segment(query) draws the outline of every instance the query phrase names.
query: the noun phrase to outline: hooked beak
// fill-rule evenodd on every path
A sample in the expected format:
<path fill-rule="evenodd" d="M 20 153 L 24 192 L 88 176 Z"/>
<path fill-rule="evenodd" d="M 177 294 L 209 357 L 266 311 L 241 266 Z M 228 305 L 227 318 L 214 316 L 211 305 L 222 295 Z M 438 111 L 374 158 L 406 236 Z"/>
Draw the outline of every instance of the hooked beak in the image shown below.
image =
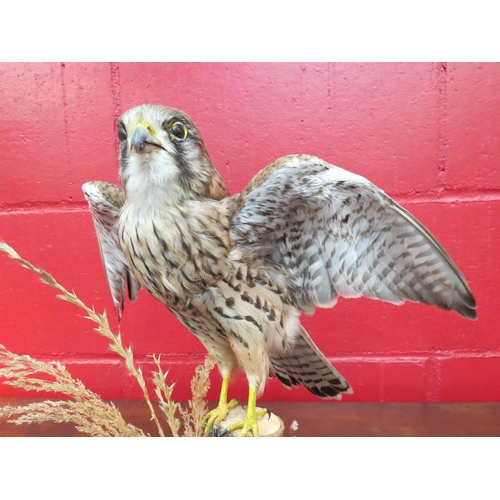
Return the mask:
<path fill-rule="evenodd" d="M 148 153 L 157 148 L 162 148 L 160 141 L 155 137 L 142 125 L 138 124 L 135 128 L 132 136 L 131 145 L 136 153 Z"/>

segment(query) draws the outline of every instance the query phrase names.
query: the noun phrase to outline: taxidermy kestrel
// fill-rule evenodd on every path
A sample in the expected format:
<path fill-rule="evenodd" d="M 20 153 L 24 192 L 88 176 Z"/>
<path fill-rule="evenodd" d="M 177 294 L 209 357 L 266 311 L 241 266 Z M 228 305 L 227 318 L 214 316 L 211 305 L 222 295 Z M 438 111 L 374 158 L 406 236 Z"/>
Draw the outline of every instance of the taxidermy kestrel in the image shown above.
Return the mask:
<path fill-rule="evenodd" d="M 455 311 L 467 318 L 476 318 L 476 303 L 465 278 L 445 250 L 421 223 L 368 180 L 310 155 L 293 155 L 280 158 L 259 172 L 242 192 L 232 197 L 208 155 L 199 131 L 186 113 L 169 107 L 145 104 L 126 111 L 117 121 L 120 144 L 120 179 L 124 189 L 104 182 L 89 182 L 82 186 L 93 216 L 109 287 L 120 316 L 126 292 L 132 301 L 142 286 L 163 304 L 214 354 L 223 379 L 218 407 L 205 418 L 205 435 L 216 434 L 219 425 L 235 402 L 227 399 L 230 376 L 237 367 L 245 371 L 250 389 L 245 420 L 229 429 L 241 428 L 241 435 L 258 436 L 256 398 L 263 390 L 268 376 L 276 376 L 286 387 L 301 384 L 318 397 L 340 399 L 342 392 L 351 393 L 350 386 L 321 353 L 299 322 L 301 313 L 312 314 L 316 307 L 331 308 L 340 296 L 349 298 L 362 296 L 402 304 L 406 299 Z"/>

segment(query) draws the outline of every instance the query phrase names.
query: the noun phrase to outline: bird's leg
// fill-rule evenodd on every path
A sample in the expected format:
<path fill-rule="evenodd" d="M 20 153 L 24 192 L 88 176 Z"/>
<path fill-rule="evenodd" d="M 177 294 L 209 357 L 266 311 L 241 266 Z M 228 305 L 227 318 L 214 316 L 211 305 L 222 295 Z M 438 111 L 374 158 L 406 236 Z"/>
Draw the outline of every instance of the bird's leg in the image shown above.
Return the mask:
<path fill-rule="evenodd" d="M 204 418 L 202 424 L 202 428 L 204 432 L 204 436 L 207 437 L 220 434 L 219 433 L 218 429 L 220 424 L 227 416 L 230 410 L 238 405 L 240 403 L 235 399 L 231 400 L 228 404 L 227 400 L 228 390 L 231 373 L 223 376 L 223 378 L 218 406 L 213 410 L 207 413 Z"/>
<path fill-rule="evenodd" d="M 253 386 L 249 384 L 249 393 L 247 411 L 244 420 L 236 423 L 228 427 L 224 433 L 225 434 L 229 434 L 236 430 L 241 428 L 240 437 L 247 437 L 250 433 L 255 437 L 259 437 L 258 425 L 257 420 L 262 416 L 269 413 L 267 409 L 262 409 L 257 412 L 256 409 L 257 389 Z"/>

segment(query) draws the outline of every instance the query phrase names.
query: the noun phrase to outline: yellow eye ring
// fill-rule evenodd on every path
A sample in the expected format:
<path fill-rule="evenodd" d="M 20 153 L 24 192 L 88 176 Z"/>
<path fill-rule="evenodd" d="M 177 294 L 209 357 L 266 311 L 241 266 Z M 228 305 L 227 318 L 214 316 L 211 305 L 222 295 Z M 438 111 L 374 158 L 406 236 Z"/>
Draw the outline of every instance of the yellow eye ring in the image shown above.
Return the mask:
<path fill-rule="evenodd" d="M 182 140 L 186 138 L 188 134 L 188 130 L 186 126 L 182 123 L 178 121 L 177 122 L 173 122 L 168 126 L 168 130 L 171 137 L 177 140 Z"/>

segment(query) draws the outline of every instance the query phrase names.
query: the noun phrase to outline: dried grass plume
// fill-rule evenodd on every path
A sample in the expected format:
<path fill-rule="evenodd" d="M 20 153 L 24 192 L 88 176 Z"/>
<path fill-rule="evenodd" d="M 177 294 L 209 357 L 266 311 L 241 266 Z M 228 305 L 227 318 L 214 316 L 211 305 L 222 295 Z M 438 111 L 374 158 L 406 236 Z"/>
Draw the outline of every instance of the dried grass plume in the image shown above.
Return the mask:
<path fill-rule="evenodd" d="M 47 421 L 73 423 L 77 430 L 91 436 L 146 436 L 142 430 L 126 422 L 113 403 L 103 401 L 98 395 L 86 389 L 82 382 L 73 378 L 63 365 L 57 362 L 42 362 L 25 355 L 16 355 L 0 344 L 0 377 L 4 379 L 3 383 L 31 391 L 40 391 L 61 393 L 69 397 L 68 401 L 44 401 L 16 407 L 7 406 L 0 409 L 0 417 L 8 417 L 10 422 L 18 425 L 40 423 Z M 197 367 L 191 383 L 192 398 L 185 409 L 171 398 L 175 384 L 167 385 L 167 372 L 163 372 L 160 363 L 160 358 L 152 355 L 157 368 L 151 376 L 161 415 L 169 427 L 173 436 L 201 436 L 201 421 L 208 409 L 205 398 L 210 385 L 209 375 L 215 364 L 214 358 L 208 354 L 203 365 Z M 26 268 L 38 274 L 42 282 L 54 288 L 59 292 L 58 297 L 77 306 L 85 311 L 88 319 L 96 323 L 95 331 L 109 340 L 111 350 L 122 358 L 128 371 L 133 375 L 140 387 L 160 436 L 165 436 L 164 430 L 150 397 L 141 368 L 136 365 L 131 347 L 123 347 L 121 335 L 113 333 L 110 329 L 106 313 L 100 314 L 87 306 L 72 292 L 68 291 L 55 280 L 53 276 L 24 259 L 11 247 L 4 242 L 0 242 L 0 250 Z"/>

